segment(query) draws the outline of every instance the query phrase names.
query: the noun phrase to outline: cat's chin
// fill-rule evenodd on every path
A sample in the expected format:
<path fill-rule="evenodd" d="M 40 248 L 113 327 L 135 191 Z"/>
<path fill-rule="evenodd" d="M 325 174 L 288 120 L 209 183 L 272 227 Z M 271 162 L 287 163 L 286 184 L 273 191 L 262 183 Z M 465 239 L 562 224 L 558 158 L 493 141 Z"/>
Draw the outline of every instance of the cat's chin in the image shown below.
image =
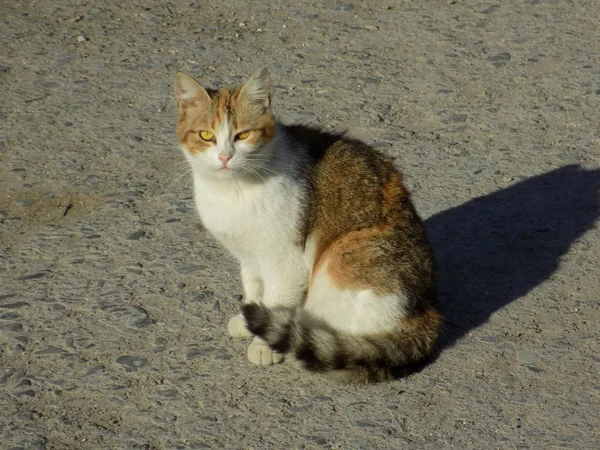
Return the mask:
<path fill-rule="evenodd" d="M 221 168 L 213 171 L 209 174 L 212 178 L 225 181 L 226 180 L 235 180 L 245 178 L 247 177 L 247 174 L 243 171 L 233 168 Z"/>
<path fill-rule="evenodd" d="M 222 180 L 235 178 L 236 174 L 235 175 L 235 170 L 233 170 L 229 168 L 221 168 L 219 169 L 211 170 L 211 171 L 205 174 L 207 176 L 211 178 Z"/>

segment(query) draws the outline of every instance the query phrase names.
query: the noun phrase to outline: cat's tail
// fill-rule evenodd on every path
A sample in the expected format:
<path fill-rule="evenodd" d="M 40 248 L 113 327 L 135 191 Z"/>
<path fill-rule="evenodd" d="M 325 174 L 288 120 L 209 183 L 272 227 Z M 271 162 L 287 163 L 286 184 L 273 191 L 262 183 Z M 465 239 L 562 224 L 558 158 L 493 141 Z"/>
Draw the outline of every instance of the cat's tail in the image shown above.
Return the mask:
<path fill-rule="evenodd" d="M 304 309 L 275 308 L 271 309 L 259 304 L 251 303 L 242 306 L 242 312 L 246 320 L 249 331 L 263 339 L 273 350 L 290 355 L 301 362 L 306 369 L 315 372 L 322 372 L 348 383 L 363 383 L 385 381 L 400 375 L 424 362 L 433 355 L 442 319 L 434 308 L 429 308 L 425 312 L 402 318 L 395 331 L 368 335 L 356 335 L 335 330 L 324 322 L 316 319 Z"/>

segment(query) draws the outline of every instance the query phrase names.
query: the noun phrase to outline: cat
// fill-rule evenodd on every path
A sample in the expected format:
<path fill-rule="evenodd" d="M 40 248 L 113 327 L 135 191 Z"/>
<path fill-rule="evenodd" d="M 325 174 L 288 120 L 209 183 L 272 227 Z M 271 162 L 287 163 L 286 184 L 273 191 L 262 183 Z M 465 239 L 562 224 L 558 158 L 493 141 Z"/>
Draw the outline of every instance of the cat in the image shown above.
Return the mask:
<path fill-rule="evenodd" d="M 391 160 L 362 142 L 344 136 L 301 125 L 285 125 L 275 120 L 271 107 L 271 83 L 269 71 L 263 67 L 254 73 L 242 86 L 232 89 L 207 90 L 190 76 L 178 71 L 176 77 L 175 90 L 179 114 L 176 132 L 193 174 L 196 207 L 204 227 L 240 262 L 244 296 L 241 312 L 230 320 L 227 330 L 232 337 L 254 337 L 247 351 L 250 362 L 265 366 L 281 362 L 286 354 L 310 371 L 323 373 L 344 382 L 363 383 L 390 380 L 399 370 L 428 360 L 434 352 L 442 320 L 435 306 L 434 259 L 421 221 L 402 182 L 402 176 Z"/>

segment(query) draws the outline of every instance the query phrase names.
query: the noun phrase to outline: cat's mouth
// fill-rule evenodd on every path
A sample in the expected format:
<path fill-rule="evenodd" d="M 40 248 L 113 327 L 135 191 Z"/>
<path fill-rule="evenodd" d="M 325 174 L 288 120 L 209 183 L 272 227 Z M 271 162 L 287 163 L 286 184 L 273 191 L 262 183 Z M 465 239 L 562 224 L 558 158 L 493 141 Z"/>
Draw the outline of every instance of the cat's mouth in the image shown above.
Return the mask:
<path fill-rule="evenodd" d="M 236 175 L 238 171 L 236 169 L 229 166 L 223 166 L 221 167 L 216 169 L 214 172 L 217 176 L 221 178 L 222 177 L 227 178 L 232 177 Z"/>

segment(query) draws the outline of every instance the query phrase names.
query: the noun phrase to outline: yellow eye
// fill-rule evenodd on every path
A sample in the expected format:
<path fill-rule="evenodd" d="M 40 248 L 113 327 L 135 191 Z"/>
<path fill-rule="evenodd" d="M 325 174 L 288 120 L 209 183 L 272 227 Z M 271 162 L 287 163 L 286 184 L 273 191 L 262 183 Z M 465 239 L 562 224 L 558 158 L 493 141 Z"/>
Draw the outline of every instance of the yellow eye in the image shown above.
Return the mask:
<path fill-rule="evenodd" d="M 213 141 L 215 138 L 214 134 L 212 132 L 206 131 L 200 131 L 200 133 L 199 134 L 202 139 L 206 141 Z"/>
<path fill-rule="evenodd" d="M 240 133 L 235 137 L 239 140 L 243 140 L 248 138 L 250 134 L 250 132 L 248 131 L 243 132 Z"/>

